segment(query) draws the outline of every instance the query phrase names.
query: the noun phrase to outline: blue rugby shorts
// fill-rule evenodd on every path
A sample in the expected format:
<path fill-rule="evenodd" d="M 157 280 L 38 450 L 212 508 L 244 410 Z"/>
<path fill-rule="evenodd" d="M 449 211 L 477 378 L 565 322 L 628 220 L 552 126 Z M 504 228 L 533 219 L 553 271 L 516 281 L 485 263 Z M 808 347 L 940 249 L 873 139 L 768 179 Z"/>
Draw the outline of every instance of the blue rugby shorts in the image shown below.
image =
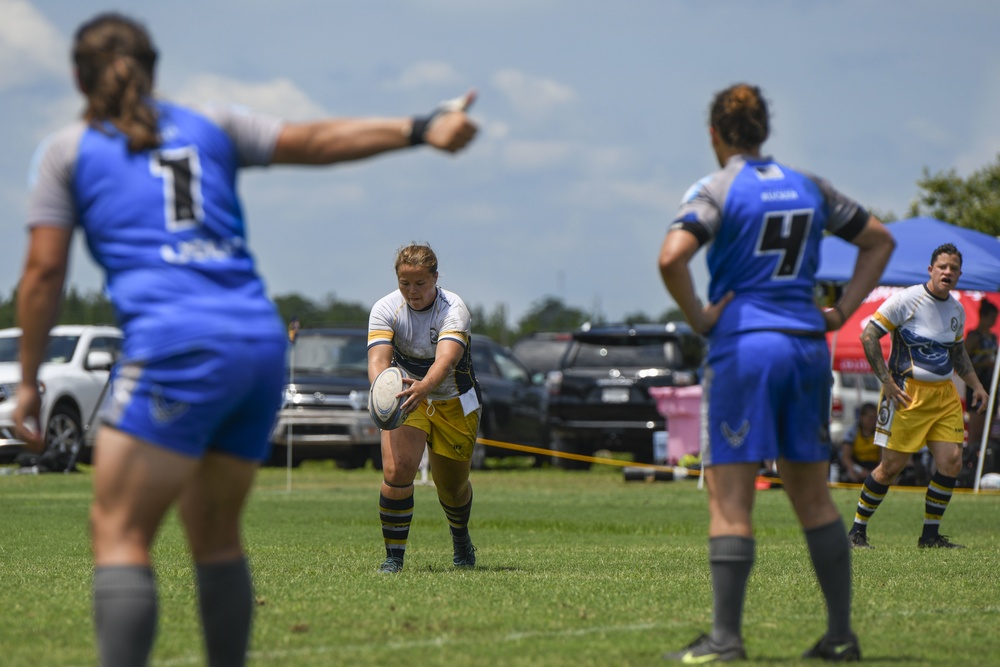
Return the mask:
<path fill-rule="evenodd" d="M 281 406 L 286 380 L 286 340 L 226 340 L 201 341 L 196 348 L 144 362 L 122 360 L 113 370 L 110 385 L 99 415 L 102 423 L 141 439 L 184 455 L 199 457 L 207 451 L 221 452 L 252 461 L 265 461 L 270 453 L 270 434 Z"/>
<path fill-rule="evenodd" d="M 743 333 L 712 341 L 704 375 L 704 392 L 708 399 L 704 440 L 703 461 L 705 466 L 736 463 L 754 463 L 781 458 L 802 463 L 828 461 L 830 456 L 829 417 L 831 386 L 831 360 L 825 338 L 800 336 L 774 331 L 757 331 Z"/>

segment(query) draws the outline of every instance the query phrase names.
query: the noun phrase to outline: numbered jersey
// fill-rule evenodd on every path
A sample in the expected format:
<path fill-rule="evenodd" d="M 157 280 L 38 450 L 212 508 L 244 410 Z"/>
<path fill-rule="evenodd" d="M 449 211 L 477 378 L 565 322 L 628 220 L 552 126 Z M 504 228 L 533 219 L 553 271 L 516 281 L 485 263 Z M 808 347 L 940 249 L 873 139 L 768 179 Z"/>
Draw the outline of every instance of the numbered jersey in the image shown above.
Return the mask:
<path fill-rule="evenodd" d="M 709 298 L 713 303 L 732 290 L 736 297 L 724 310 L 711 335 L 716 337 L 753 330 L 778 330 L 821 333 L 825 331 L 824 320 L 814 301 L 815 275 L 819 265 L 821 241 L 825 230 L 850 240 L 866 225 L 869 215 L 859 204 L 838 192 L 823 179 L 778 163 L 771 159 L 737 155 L 730 159 L 723 169 L 704 178 L 689 189 L 671 226 L 692 232 L 702 245 L 710 242 L 707 257 L 711 277 Z"/>
<path fill-rule="evenodd" d="M 237 171 L 243 166 L 268 164 L 281 127 L 279 120 L 223 107 L 199 113 L 176 105 L 157 102 L 162 145 L 157 149 L 130 153 L 124 136 L 109 125 L 97 130 L 80 121 L 55 134 L 40 147 L 32 171 L 27 225 L 81 226 L 93 258 L 106 272 L 106 287 L 126 336 L 126 356 L 140 359 L 181 350 L 201 337 L 283 338 L 283 327 L 259 277 L 246 244 L 243 216 L 236 190 Z"/>

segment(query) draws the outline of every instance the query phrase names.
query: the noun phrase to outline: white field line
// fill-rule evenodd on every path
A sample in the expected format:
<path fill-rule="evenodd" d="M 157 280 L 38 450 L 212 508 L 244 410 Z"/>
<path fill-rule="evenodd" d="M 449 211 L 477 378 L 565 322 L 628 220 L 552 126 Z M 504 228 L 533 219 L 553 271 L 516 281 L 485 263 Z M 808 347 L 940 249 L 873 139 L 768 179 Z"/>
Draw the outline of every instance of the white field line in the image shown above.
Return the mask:
<path fill-rule="evenodd" d="M 513 632 L 488 641 L 497 642 L 519 642 L 527 639 L 576 637 L 597 634 L 641 632 L 666 627 L 678 627 L 687 623 L 672 622 L 634 624 L 551 631 L 535 631 Z M 292 650 L 250 651 L 250 655 L 255 664 L 272 664 L 299 656 L 313 656 L 331 654 L 355 653 L 371 650 L 371 643 L 318 646 Z M 402 650 L 431 647 L 443 647 L 484 642 L 484 638 L 480 636 L 475 638 L 457 637 L 436 637 L 419 640 L 388 642 L 383 646 L 393 650 Z M 927 608 L 911 610 L 896 610 L 890 614 L 902 617 L 914 617 L 944 614 L 1000 613 L 1000 607 L 989 606 L 981 609 L 961 608 Z M 177 667 L 203 664 L 204 656 L 200 653 L 166 660 L 154 660 L 155 667 Z"/>

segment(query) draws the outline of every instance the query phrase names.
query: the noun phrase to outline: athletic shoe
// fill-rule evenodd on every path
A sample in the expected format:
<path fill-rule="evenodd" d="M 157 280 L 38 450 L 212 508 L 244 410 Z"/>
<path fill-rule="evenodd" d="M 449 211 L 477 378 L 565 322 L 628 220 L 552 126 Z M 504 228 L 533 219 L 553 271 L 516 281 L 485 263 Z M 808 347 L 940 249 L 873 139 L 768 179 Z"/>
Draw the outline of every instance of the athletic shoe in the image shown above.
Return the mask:
<path fill-rule="evenodd" d="M 852 549 L 874 549 L 874 547 L 868 543 L 866 533 L 862 531 L 853 531 L 848 534 Z"/>
<path fill-rule="evenodd" d="M 746 654 L 742 642 L 728 647 L 721 647 L 714 644 L 709 635 L 703 633 L 681 651 L 664 654 L 663 659 L 670 661 L 676 661 L 686 664 L 704 664 L 716 662 L 726 662 L 746 659 Z"/>
<path fill-rule="evenodd" d="M 453 563 L 455 567 L 462 568 L 474 568 L 476 564 L 476 547 L 472 544 L 471 538 L 467 537 L 466 538 L 453 541 Z"/>
<path fill-rule="evenodd" d="M 809 650 L 803 654 L 803 658 L 820 658 L 827 661 L 861 661 L 860 645 L 856 636 L 852 633 L 848 639 L 840 641 L 832 641 L 825 635 Z"/>
<path fill-rule="evenodd" d="M 921 537 L 918 541 L 918 548 L 938 548 L 961 549 L 966 546 L 951 542 L 946 536 L 940 534 L 933 537 L 927 538 Z"/>
<path fill-rule="evenodd" d="M 401 572 L 403 568 L 403 559 L 396 557 L 387 557 L 381 564 L 378 569 L 379 574 L 380 573 L 392 574 Z"/>

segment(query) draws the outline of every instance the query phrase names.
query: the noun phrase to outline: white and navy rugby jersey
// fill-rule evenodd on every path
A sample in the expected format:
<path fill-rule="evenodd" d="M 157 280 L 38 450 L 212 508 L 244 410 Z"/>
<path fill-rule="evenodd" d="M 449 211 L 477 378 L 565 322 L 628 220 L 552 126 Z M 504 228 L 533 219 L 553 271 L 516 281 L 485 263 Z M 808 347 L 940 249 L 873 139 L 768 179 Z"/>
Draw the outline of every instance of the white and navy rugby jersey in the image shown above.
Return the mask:
<path fill-rule="evenodd" d="M 477 399 L 481 401 L 480 389 L 473 369 L 471 357 L 471 316 L 465 304 L 457 294 L 438 287 L 433 304 L 419 312 L 409 307 L 400 291 L 396 290 L 376 302 L 371 311 L 369 322 L 368 347 L 391 343 L 393 350 L 393 361 L 415 379 L 422 379 L 434 362 L 437 343 L 441 340 L 452 340 L 463 346 L 464 352 L 451 375 L 429 394 L 430 400 L 442 400 L 456 397 L 475 389 Z"/>
<path fill-rule="evenodd" d="M 27 225 L 81 226 L 92 256 L 105 271 L 106 288 L 125 336 L 125 356 L 141 359 L 184 349 L 194 340 L 212 337 L 272 338 L 285 336 L 284 328 L 258 274 L 246 244 L 243 215 L 235 187 L 238 168 L 269 163 L 281 127 L 280 120 L 223 107 L 200 112 L 158 101 L 160 148 L 130 153 L 126 137 L 108 123 L 99 131 L 80 120 L 53 135 L 40 146 L 32 168 Z"/>
<path fill-rule="evenodd" d="M 821 178 L 779 163 L 770 158 L 736 155 L 729 159 L 724 168 L 700 180 L 689 189 L 671 226 L 692 232 L 702 245 L 709 243 L 707 258 L 710 275 L 709 300 L 715 302 L 732 290 L 736 298 L 724 309 L 710 336 L 717 337 L 753 330 L 785 330 L 822 333 L 826 329 L 821 312 L 815 305 L 813 288 L 820 258 L 820 243 L 825 231 L 849 240 L 864 228 L 869 215 L 858 203 L 842 194 Z"/>
<path fill-rule="evenodd" d="M 909 287 L 892 295 L 881 305 L 870 321 L 884 331 L 893 335 L 888 367 L 891 373 L 898 378 L 911 378 L 927 382 L 950 381 L 954 370 L 951 358 L 951 350 L 964 342 L 965 312 L 960 300 L 951 293 L 944 299 L 940 299 L 929 292 L 924 284 Z"/>

